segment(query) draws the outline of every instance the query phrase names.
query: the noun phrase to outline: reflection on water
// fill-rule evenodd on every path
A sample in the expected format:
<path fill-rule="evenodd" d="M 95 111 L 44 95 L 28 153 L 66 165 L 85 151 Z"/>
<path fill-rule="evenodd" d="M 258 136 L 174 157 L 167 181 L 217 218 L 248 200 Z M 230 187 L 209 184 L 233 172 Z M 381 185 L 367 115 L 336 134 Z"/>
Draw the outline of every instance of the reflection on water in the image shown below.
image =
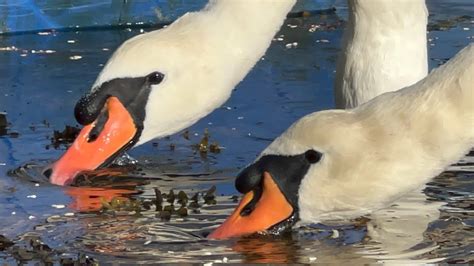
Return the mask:
<path fill-rule="evenodd" d="M 124 40 L 141 32 L 127 30 L 53 33 L 42 35 L 0 36 L 0 79 L 0 111 L 6 110 L 8 119 L 11 123 L 9 130 L 19 132 L 19 137 L 0 136 L 0 233 L 16 243 L 15 247 L 27 245 L 32 234 L 49 247 L 53 261 L 75 254 L 87 255 L 101 262 L 147 263 L 166 262 L 238 262 L 257 263 L 316 262 L 349 263 L 398 262 L 473 262 L 474 216 L 474 153 L 466 157 L 430 183 L 425 188 L 404 197 L 389 207 L 357 220 L 333 223 L 304 225 L 283 236 L 254 235 L 231 240 L 209 241 L 205 237 L 230 214 L 236 204 L 233 178 L 240 168 L 251 162 L 268 143 L 298 118 L 310 112 L 332 107 L 332 86 L 334 64 L 342 31 L 340 18 L 333 14 L 317 17 L 288 19 L 264 58 L 239 86 L 225 105 L 189 129 L 187 139 L 180 134 L 136 148 L 129 153 L 140 162 L 132 167 L 112 168 L 84 173 L 72 187 L 59 187 L 49 184 L 41 174 L 41 170 L 64 151 L 49 148 L 52 129 L 64 128 L 64 123 L 74 125 L 71 107 L 90 86 L 111 52 Z M 435 66 L 471 41 L 470 21 L 463 21 L 444 32 L 430 31 L 430 65 Z M 175 213 L 166 218 L 154 207 L 155 187 L 164 193 L 183 191 L 190 195 L 201 194 L 194 209 L 187 206 L 188 216 L 182 216 Z M 206 127 L 222 148 L 221 153 L 202 156 L 192 148 L 201 139 Z M 116 200 L 151 204 L 150 208 L 114 210 L 102 208 L 104 204 Z M 20 250 L 0 250 L 0 262 L 16 263 Z M 202 196 L 213 185 L 217 186 L 216 204 L 206 203 Z M 36 254 L 26 262 L 44 262 L 44 251 L 28 250 Z M 288 48 L 285 44 L 297 42 L 299 46 Z M 169 206 L 170 202 L 164 201 L 163 207 Z M 34 163 L 24 165 L 34 158 Z"/>
<path fill-rule="evenodd" d="M 154 201 L 155 195 L 151 192 L 155 186 L 165 191 L 169 184 L 168 177 L 149 179 L 135 172 L 135 176 L 120 180 L 116 175 L 109 187 L 67 187 L 63 192 L 72 198 L 68 211 L 75 211 L 75 216 L 51 215 L 33 230 L 45 241 L 65 254 L 79 252 L 101 261 L 108 261 L 113 258 L 114 262 L 134 263 L 187 261 L 192 262 L 242 262 L 246 263 L 333 262 L 369 263 L 373 262 L 420 263 L 433 263 L 454 257 L 463 262 L 469 261 L 471 243 L 468 239 L 474 235 L 471 231 L 473 223 L 471 200 L 461 200 L 454 195 L 462 192 L 449 189 L 446 193 L 452 195 L 447 197 L 434 191 L 462 183 L 474 187 L 473 179 L 467 180 L 466 173 L 472 176 L 474 164 L 466 163 L 462 167 L 472 172 L 446 172 L 425 188 L 411 193 L 387 208 L 353 221 L 337 221 L 333 223 L 301 225 L 294 230 L 281 236 L 263 235 L 259 234 L 221 241 L 208 240 L 204 237 L 226 218 L 236 205 L 235 198 L 228 196 L 216 196 L 217 204 L 206 204 L 203 199 L 199 199 L 199 208 L 190 211 L 188 216 L 182 217 L 175 215 L 169 220 L 163 220 L 154 206 L 138 212 L 104 210 L 103 201 L 109 202 L 115 198 L 146 200 Z M 97 171 L 98 180 L 103 185 L 104 172 L 115 173 L 125 177 L 124 172 L 107 169 Z M 205 195 L 205 189 L 187 188 L 182 189 L 189 195 L 197 192 Z M 89 172 L 89 185 L 94 186 L 94 174 Z M 202 182 L 208 186 L 214 182 L 212 176 Z M 25 174 L 39 173 L 30 169 L 20 178 L 26 178 Z M 197 177 L 183 177 L 193 179 Z"/>

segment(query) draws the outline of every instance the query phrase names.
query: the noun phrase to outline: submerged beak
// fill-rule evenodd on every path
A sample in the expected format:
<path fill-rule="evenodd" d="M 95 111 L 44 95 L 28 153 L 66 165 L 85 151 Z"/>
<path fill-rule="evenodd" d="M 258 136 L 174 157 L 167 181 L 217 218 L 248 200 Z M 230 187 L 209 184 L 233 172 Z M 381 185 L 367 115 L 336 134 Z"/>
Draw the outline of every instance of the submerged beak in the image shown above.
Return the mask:
<path fill-rule="evenodd" d="M 264 172 L 263 177 L 263 185 L 260 199 L 256 202 L 253 210 L 249 213 L 245 211 L 241 212 L 253 201 L 256 196 L 256 192 L 251 191 L 245 194 L 239 205 L 229 218 L 220 226 L 208 236 L 208 238 L 215 239 L 221 239 L 264 231 L 292 216 L 294 210 L 281 191 L 271 176 L 268 172 Z"/>
<path fill-rule="evenodd" d="M 83 128 L 71 146 L 61 158 L 53 164 L 51 168 L 44 171 L 45 175 L 49 176 L 51 183 L 59 185 L 66 185 L 71 183 L 79 172 L 87 170 L 93 170 L 109 162 L 122 151 L 131 145 L 138 131 L 133 119 L 128 111 L 116 97 L 109 97 L 106 102 L 100 116 L 92 123 Z"/>

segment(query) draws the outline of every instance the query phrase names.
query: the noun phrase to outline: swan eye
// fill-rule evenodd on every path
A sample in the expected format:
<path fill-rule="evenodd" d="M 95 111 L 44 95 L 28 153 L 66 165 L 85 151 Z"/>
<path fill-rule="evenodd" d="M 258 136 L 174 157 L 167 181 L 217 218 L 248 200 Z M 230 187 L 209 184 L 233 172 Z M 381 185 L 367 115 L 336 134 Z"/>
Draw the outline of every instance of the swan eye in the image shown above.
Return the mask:
<path fill-rule="evenodd" d="M 153 72 L 147 76 L 147 80 L 150 84 L 155 85 L 160 84 L 164 78 L 164 74 L 163 74 L 159 72 Z"/>
<path fill-rule="evenodd" d="M 322 156 L 322 154 L 312 149 L 305 152 L 305 158 L 309 163 L 313 164 L 319 162 Z"/>

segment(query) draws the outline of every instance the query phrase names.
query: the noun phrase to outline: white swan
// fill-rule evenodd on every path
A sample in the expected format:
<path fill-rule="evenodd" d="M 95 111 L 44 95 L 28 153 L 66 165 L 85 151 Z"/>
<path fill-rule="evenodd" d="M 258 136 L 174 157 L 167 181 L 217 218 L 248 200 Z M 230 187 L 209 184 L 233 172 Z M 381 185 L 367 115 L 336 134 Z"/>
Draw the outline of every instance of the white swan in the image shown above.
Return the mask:
<path fill-rule="evenodd" d="M 102 71 L 93 86 L 91 94 L 81 99 L 76 107 L 76 117 L 85 127 L 71 148 L 49 169 L 45 171 L 52 183 L 62 185 L 70 183 L 79 171 L 94 169 L 109 162 L 122 151 L 150 140 L 175 133 L 191 125 L 214 110 L 229 98 L 232 90 L 243 78 L 264 53 L 295 1 L 290 0 L 221 1 L 211 0 L 202 11 L 185 15 L 166 28 L 134 37 L 119 47 Z M 383 29 L 395 21 L 391 16 L 384 16 L 390 21 L 377 20 L 375 14 L 366 20 L 358 19 L 367 8 L 356 0 L 350 0 L 353 13 L 348 24 L 349 34 L 345 36 L 347 51 L 340 61 L 339 66 L 345 66 L 336 89 L 336 99 L 348 97 L 340 107 L 345 107 L 361 102 L 375 93 L 369 93 L 370 88 L 384 88 L 375 94 L 386 91 L 388 87 L 399 88 L 397 81 L 409 82 L 426 71 L 426 64 L 408 64 L 403 67 L 413 77 L 405 77 L 406 73 L 396 64 L 386 63 L 397 70 L 390 70 L 391 75 L 377 74 L 378 80 L 364 75 L 353 75 L 355 67 L 360 67 L 360 73 L 369 73 L 372 69 L 368 61 L 366 65 L 356 65 L 357 58 L 366 56 L 364 48 L 374 45 L 373 62 L 395 61 L 401 53 L 412 58 L 426 58 L 426 36 L 424 31 L 421 38 L 408 38 L 403 45 L 414 48 L 402 53 L 395 48 L 391 54 L 383 49 L 381 40 L 388 40 L 387 45 L 400 39 L 387 37 Z M 376 4 L 382 8 L 370 11 L 390 13 L 389 9 L 398 10 L 393 17 L 403 19 L 399 14 L 405 5 L 414 14 L 404 23 L 397 22 L 390 33 L 394 35 L 407 36 L 415 33 L 412 28 L 399 26 L 416 22 L 416 29 L 426 27 L 426 14 L 422 0 L 406 1 L 402 3 Z M 376 34 L 381 39 L 360 37 L 366 28 L 378 28 L 376 24 L 380 24 Z M 364 83 L 362 96 L 349 90 L 356 86 L 347 85 L 348 78 L 354 84 Z M 391 86 L 380 86 L 384 82 Z"/>
<path fill-rule="evenodd" d="M 386 1 L 374 0 L 348 0 L 349 18 L 343 38 L 343 43 L 337 66 L 334 94 L 337 108 L 352 108 L 364 103 L 383 93 L 396 90 L 415 83 L 426 76 L 428 72 L 427 47 L 427 21 L 428 13 L 424 0 L 390 0 Z"/>
<path fill-rule="evenodd" d="M 108 162 L 125 149 L 142 144 L 152 139 L 170 135 L 188 127 L 224 103 L 230 96 L 232 89 L 242 80 L 264 53 L 296 0 L 221 1 L 211 0 L 202 11 L 186 14 L 166 28 L 137 36 L 127 41 L 115 51 L 93 85 L 91 94 L 80 100 L 75 111 L 77 120 L 86 126 L 68 151 L 50 168 L 44 172 L 54 184 L 63 185 L 70 183 L 79 171 L 94 169 Z"/>
<path fill-rule="evenodd" d="M 314 113 L 300 119 L 263 151 L 259 159 L 243 171 L 235 181 L 239 191 L 246 194 L 236 210 L 223 225 L 210 235 L 214 238 L 221 238 L 268 229 L 281 230 L 297 216 L 303 221 L 312 222 L 338 218 L 345 219 L 360 216 L 381 208 L 408 192 L 421 186 L 452 163 L 456 162 L 474 146 L 474 44 L 470 44 L 444 65 L 433 71 L 429 76 L 415 84 L 395 92 L 385 93 L 354 109 L 348 110 L 331 110 Z"/>

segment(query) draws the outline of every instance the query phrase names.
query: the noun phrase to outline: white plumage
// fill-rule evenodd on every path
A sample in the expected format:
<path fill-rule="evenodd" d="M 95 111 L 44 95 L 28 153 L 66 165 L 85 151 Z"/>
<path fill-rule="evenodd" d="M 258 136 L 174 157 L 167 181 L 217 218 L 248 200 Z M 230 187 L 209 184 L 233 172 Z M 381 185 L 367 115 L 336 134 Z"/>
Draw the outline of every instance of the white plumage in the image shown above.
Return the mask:
<path fill-rule="evenodd" d="M 311 167 L 301 184 L 299 192 L 300 219 L 307 221 L 318 221 L 327 219 L 356 217 L 378 209 L 419 187 L 465 155 L 474 144 L 474 44 L 471 44 L 447 63 L 435 70 L 426 78 L 413 85 L 395 92 L 386 93 L 354 109 L 348 110 L 332 110 L 319 112 L 308 115 L 299 120 L 269 146 L 262 154 L 281 154 L 288 155 L 299 154 L 309 149 L 314 149 L 323 153 L 323 158 L 319 163 Z"/>

